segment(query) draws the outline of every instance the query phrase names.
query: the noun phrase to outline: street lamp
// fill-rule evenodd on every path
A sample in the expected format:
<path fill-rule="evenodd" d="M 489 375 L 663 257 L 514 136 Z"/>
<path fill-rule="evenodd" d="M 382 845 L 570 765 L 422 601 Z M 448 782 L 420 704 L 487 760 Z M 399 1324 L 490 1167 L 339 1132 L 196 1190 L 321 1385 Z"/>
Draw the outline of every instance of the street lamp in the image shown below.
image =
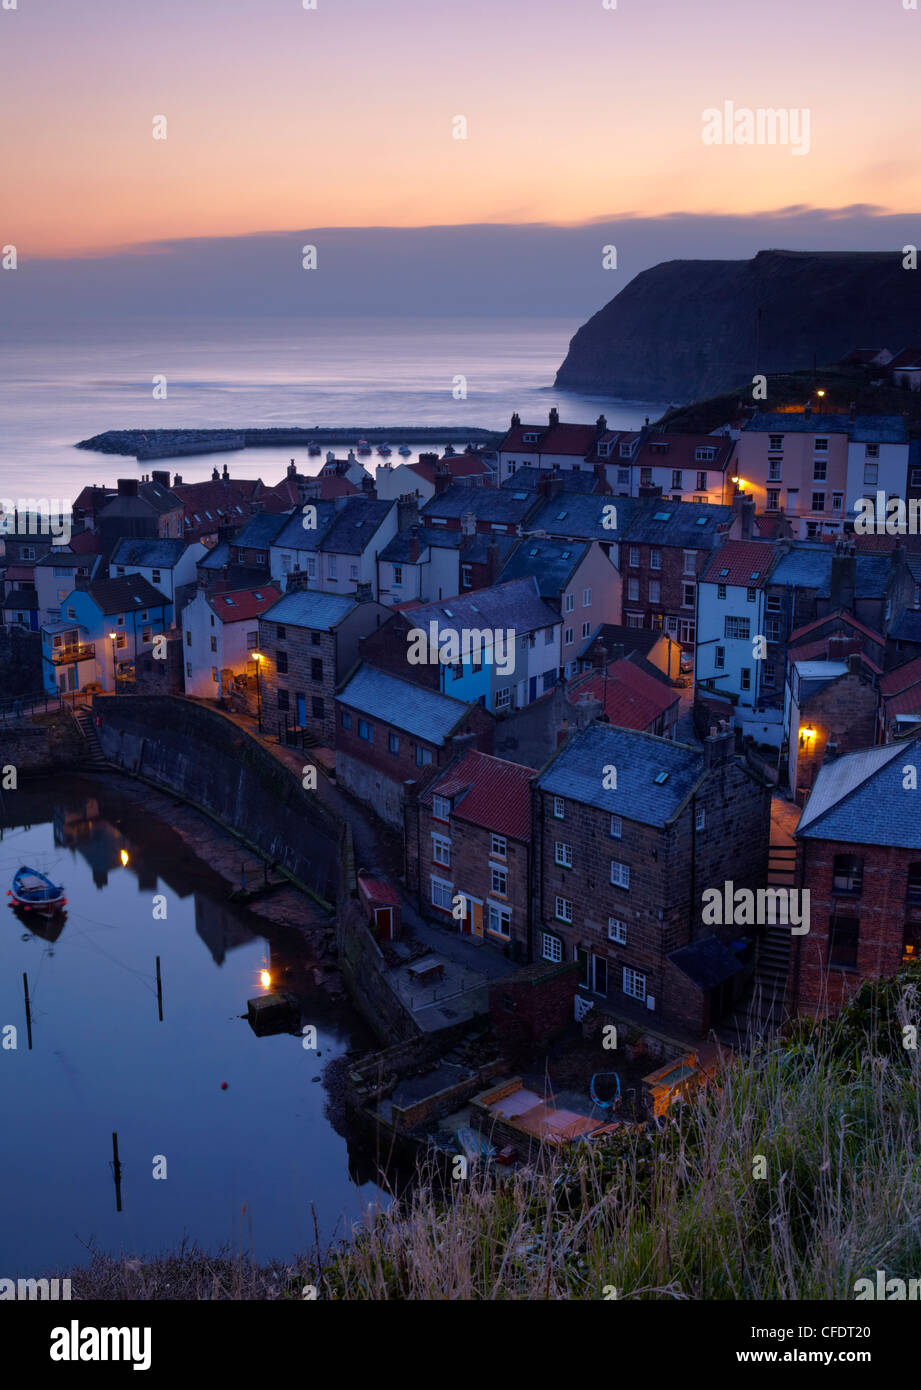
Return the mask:
<path fill-rule="evenodd" d="M 117 693 L 117 680 L 116 657 L 116 651 L 117 633 L 113 631 L 108 634 L 112 644 L 113 676 L 113 693 Z"/>
<path fill-rule="evenodd" d="M 261 684 L 260 673 L 262 658 L 262 654 L 257 651 L 253 651 L 252 655 L 256 663 L 257 697 L 257 717 L 258 731 L 262 732 L 261 711 Z"/>

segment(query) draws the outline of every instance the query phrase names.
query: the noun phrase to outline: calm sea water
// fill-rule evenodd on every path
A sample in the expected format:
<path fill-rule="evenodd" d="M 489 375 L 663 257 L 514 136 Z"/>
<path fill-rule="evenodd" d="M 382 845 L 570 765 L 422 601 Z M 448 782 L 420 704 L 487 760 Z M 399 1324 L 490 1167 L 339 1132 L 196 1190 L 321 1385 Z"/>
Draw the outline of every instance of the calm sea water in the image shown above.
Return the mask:
<path fill-rule="evenodd" d="M 349 1006 L 331 1003 L 316 987 L 299 938 L 228 903 L 226 886 L 171 830 L 117 791 L 72 778 L 65 787 L 6 793 L 0 854 L 3 891 L 20 863 L 43 869 L 65 885 L 69 899 L 63 928 L 0 905 L 0 1030 L 11 1024 L 18 1030 L 17 1048 L 0 1047 L 0 1277 L 32 1277 L 88 1260 L 88 1248 L 145 1254 L 176 1247 L 184 1235 L 208 1250 L 227 1245 L 262 1258 L 290 1258 L 314 1247 L 312 1204 L 316 1207 L 322 1239 L 347 1235 L 377 1194 L 372 1158 L 348 1135 L 323 1075 L 330 1058 L 373 1042 Z M 256 1037 L 245 1018 L 248 998 L 259 995 L 261 969 L 288 973 L 302 1000 L 303 1020 L 318 1026 L 318 1051 L 306 1050 L 296 1034 Z M 119 1135 L 123 1211 L 117 1212 L 111 1163 L 113 1130 Z M 22 972 L 27 972 L 32 1003 L 33 1049 L 27 1046 Z M 158 1021 L 155 956 L 160 955 L 165 1019 Z M 153 895 L 166 898 L 166 920 L 153 919 Z M 157 1154 L 166 1158 L 166 1179 L 152 1177 Z"/>
<path fill-rule="evenodd" d="M 412 444 L 411 425 L 505 427 L 514 409 L 526 420 L 543 421 L 554 404 L 564 419 L 589 423 L 603 411 L 611 424 L 631 429 L 662 413 L 663 403 L 625 402 L 556 391 L 551 384 L 578 323 L 571 320 L 418 319 L 397 321 L 341 319 L 304 322 L 274 319 L 223 320 L 204 323 L 97 324 L 90 329 L 73 326 L 0 332 L 0 495 L 72 498 L 85 483 L 107 483 L 158 466 L 75 450 L 75 442 L 108 429 L 240 426 L 394 425 L 392 444 Z M 209 477 L 215 461 L 228 464 L 231 473 L 275 482 L 282 476 L 292 450 L 260 449 L 232 455 L 203 456 L 164 463 L 189 481 Z M 167 377 L 167 400 L 153 400 L 153 376 Z M 466 378 L 467 399 L 455 400 L 452 387 L 457 376 Z M 314 471 L 319 462 L 298 456 L 301 471 Z"/>

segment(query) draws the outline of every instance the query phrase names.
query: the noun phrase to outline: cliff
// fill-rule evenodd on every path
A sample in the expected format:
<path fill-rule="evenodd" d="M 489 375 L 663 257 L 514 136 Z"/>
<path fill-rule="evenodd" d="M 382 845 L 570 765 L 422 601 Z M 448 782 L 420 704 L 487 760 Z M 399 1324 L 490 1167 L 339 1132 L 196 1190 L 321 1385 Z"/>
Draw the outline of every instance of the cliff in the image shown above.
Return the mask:
<path fill-rule="evenodd" d="M 773 250 L 760 252 L 750 261 L 671 261 L 641 273 L 575 333 L 555 381 L 558 387 L 626 399 L 686 401 L 749 385 L 755 372 L 768 374 L 832 363 L 856 346 L 885 346 L 894 352 L 917 341 L 921 309 L 921 271 L 903 270 L 901 253 L 819 253 Z"/>

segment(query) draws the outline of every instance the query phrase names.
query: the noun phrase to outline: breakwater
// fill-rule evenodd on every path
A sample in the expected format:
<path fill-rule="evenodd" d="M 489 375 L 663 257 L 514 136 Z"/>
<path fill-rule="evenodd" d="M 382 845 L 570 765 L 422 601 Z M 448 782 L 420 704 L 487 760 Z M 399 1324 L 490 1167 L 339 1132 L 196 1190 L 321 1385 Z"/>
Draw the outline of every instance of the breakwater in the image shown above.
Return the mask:
<path fill-rule="evenodd" d="M 369 427 L 278 427 L 237 430 L 225 429 L 186 429 L 110 430 L 78 442 L 76 447 L 101 453 L 134 456 L 139 461 L 212 452 L 222 452 L 253 447 L 291 447 L 304 448 L 313 443 L 322 447 L 353 446 L 363 439 L 372 444 L 408 441 L 417 445 L 472 444 L 496 448 L 504 433 L 473 426 L 426 426 L 392 425 Z"/>

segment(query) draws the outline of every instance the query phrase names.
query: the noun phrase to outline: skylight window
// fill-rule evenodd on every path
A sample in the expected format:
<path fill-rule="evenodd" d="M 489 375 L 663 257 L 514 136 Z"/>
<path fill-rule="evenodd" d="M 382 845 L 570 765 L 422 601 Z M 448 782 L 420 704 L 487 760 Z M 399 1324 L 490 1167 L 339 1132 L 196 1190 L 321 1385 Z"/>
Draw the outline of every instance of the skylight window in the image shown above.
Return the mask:
<path fill-rule="evenodd" d="M 655 775 L 654 782 L 658 785 L 662 785 L 667 781 L 670 774 L 666 771 L 660 771 Z"/>
<path fill-rule="evenodd" d="M 529 557 L 536 557 L 538 554 L 538 548 L 534 548 L 529 551 Z"/>
<path fill-rule="evenodd" d="M 699 526 L 707 525 L 709 518 L 702 516 L 697 518 L 696 523 Z"/>
<path fill-rule="evenodd" d="M 671 513 L 669 512 L 659 512 L 655 514 L 653 520 L 660 521 L 666 521 L 670 519 Z"/>
<path fill-rule="evenodd" d="M 561 558 L 565 559 L 570 557 L 571 553 L 567 549 L 561 553 Z"/>
<path fill-rule="evenodd" d="M 515 500 L 527 500 L 527 493 L 523 492 L 518 492 L 513 495 Z"/>
<path fill-rule="evenodd" d="M 263 598 L 263 594 L 254 590 L 254 598 L 261 601 Z"/>
<path fill-rule="evenodd" d="M 723 568 L 719 573 L 720 577 L 724 577 L 728 576 L 729 572 L 728 568 Z"/>
<path fill-rule="evenodd" d="M 225 601 L 226 605 L 231 606 L 235 606 L 235 601 L 229 597 L 225 597 Z"/>
<path fill-rule="evenodd" d="M 569 512 L 566 511 L 558 513 L 555 519 L 558 520 L 562 520 L 566 518 Z"/>
<path fill-rule="evenodd" d="M 752 572 L 751 577 L 752 580 L 757 580 L 760 575 L 760 571 Z"/>

